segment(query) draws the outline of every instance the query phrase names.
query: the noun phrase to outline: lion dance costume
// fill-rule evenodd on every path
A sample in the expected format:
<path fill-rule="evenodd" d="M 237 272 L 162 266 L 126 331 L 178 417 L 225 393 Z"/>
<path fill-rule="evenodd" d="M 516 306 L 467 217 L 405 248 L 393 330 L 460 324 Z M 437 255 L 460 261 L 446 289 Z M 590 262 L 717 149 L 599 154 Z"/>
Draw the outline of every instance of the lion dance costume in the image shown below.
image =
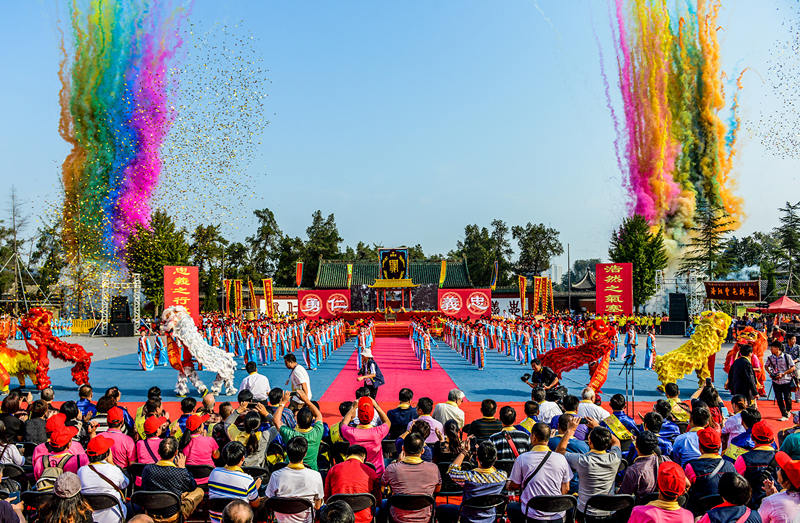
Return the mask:
<path fill-rule="evenodd" d="M 699 384 L 703 385 L 705 379 L 711 376 L 709 365 L 709 358 L 717 353 L 725 339 L 732 320 L 730 316 L 720 311 L 706 311 L 701 314 L 701 318 L 689 340 L 678 348 L 655 358 L 654 367 L 662 386 L 668 383 L 675 383 L 693 370 L 697 373 Z"/>
<path fill-rule="evenodd" d="M 613 331 L 603 319 L 596 319 L 589 322 L 586 326 L 586 342 L 576 347 L 559 347 L 546 352 L 540 359 L 542 365 L 550 367 L 560 378 L 563 373 L 576 369 L 585 364 L 589 364 L 591 377 L 588 386 L 598 392 L 607 379 L 611 352 L 615 345 Z"/>
<path fill-rule="evenodd" d="M 34 307 L 21 319 L 20 326 L 28 352 L 8 348 L 5 342 L 5 335 L 0 341 L 0 388 L 4 393 L 9 389 L 11 375 L 15 375 L 21 386 L 25 386 L 26 375 L 41 390 L 50 386 L 51 382 L 48 374 L 49 366 L 48 351 L 60 360 L 76 363 L 72 370 L 72 379 L 78 385 L 88 384 L 89 380 L 88 372 L 93 354 L 87 353 L 81 345 L 65 342 L 53 335 L 50 326 L 52 315 L 49 311 Z"/>
<path fill-rule="evenodd" d="M 738 358 L 740 345 L 750 345 L 753 349 L 751 357 L 751 363 L 756 377 L 758 394 L 762 396 L 766 395 L 765 385 L 766 375 L 763 362 L 763 358 L 768 346 L 768 341 L 765 333 L 749 326 L 740 331 L 737 336 L 735 345 L 726 355 L 724 366 L 724 371 L 728 373 L 733 362 Z"/>
<path fill-rule="evenodd" d="M 199 378 L 193 364 L 193 358 L 206 370 L 218 373 L 210 389 L 213 394 L 218 394 L 225 386 L 225 395 L 233 395 L 237 393 L 233 383 L 236 365 L 232 354 L 215 347 L 210 346 L 199 333 L 192 318 L 183 306 L 174 306 L 168 308 L 163 312 L 161 329 L 167 336 L 167 351 L 171 367 L 178 371 L 178 378 L 175 388 L 176 395 L 181 396 L 187 395 L 189 391 L 187 380 L 191 382 L 203 396 L 209 390 Z"/>

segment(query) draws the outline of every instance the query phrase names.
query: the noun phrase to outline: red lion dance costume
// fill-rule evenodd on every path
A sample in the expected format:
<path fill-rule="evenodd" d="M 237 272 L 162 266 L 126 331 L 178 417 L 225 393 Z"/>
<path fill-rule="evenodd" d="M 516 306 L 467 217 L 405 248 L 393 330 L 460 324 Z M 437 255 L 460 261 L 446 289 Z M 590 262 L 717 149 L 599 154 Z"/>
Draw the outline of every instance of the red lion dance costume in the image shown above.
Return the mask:
<path fill-rule="evenodd" d="M 733 348 L 729 350 L 726 356 L 724 366 L 724 371 L 728 373 L 732 364 L 739 357 L 739 347 L 743 345 L 750 345 L 753 349 L 751 357 L 751 363 L 756 377 L 758 394 L 762 396 L 766 395 L 765 384 L 766 375 L 763 362 L 763 358 L 768 346 L 768 341 L 765 333 L 748 326 L 738 333 L 736 342 Z"/>
<path fill-rule="evenodd" d="M 596 319 L 587 323 L 585 330 L 586 342 L 576 347 L 567 348 L 559 347 L 546 352 L 540 359 L 543 366 L 548 366 L 561 378 L 562 373 L 576 369 L 588 363 L 591 376 L 588 386 L 598 392 L 607 379 L 610 361 L 610 355 L 614 345 L 614 333 L 604 320 Z"/>
<path fill-rule="evenodd" d="M 39 390 L 45 389 L 52 384 L 48 374 L 49 366 L 48 351 L 60 360 L 76 363 L 72 369 L 72 380 L 78 385 L 89 384 L 88 372 L 93 354 L 88 352 L 80 345 L 63 341 L 52 334 L 50 326 L 52 315 L 49 311 L 38 308 L 33 308 L 21 319 L 21 328 L 28 353 L 13 351 L 18 353 L 17 360 L 24 360 L 25 356 L 29 356 L 30 360 L 36 364 L 36 384 Z M 0 367 L 0 385 L 7 389 L 10 379 L 7 368 Z M 19 361 L 22 372 L 24 372 L 24 363 Z M 17 373 L 18 379 L 19 377 L 23 374 Z"/>

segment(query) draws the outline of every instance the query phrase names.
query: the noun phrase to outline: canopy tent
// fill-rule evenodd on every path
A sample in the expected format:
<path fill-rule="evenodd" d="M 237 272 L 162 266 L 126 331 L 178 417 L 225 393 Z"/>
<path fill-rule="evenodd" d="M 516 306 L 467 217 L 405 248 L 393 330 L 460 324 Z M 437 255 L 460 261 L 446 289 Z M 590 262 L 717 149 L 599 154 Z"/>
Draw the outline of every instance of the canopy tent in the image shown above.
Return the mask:
<path fill-rule="evenodd" d="M 771 303 L 765 308 L 748 308 L 747 312 L 757 312 L 771 314 L 800 314 L 800 304 L 785 296 L 782 297 Z"/>

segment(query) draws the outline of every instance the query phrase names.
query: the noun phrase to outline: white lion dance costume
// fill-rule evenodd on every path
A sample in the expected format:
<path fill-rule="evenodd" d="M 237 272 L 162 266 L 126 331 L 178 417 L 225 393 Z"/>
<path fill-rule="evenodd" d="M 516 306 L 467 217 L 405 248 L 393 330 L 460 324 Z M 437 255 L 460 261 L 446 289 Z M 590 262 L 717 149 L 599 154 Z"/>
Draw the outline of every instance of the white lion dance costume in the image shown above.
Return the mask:
<path fill-rule="evenodd" d="M 200 394 L 204 395 L 209 390 L 199 378 L 193 364 L 192 358 L 196 359 L 202 368 L 218 373 L 209 391 L 217 395 L 225 385 L 225 395 L 234 395 L 238 392 L 233 385 L 234 373 L 236 365 L 232 355 L 218 348 L 210 346 L 199 333 L 193 320 L 183 305 L 166 308 L 162 315 L 162 324 L 160 328 L 167 336 L 167 350 L 171 366 L 178 371 L 178 378 L 175 388 L 176 395 L 185 397 L 189 392 L 187 379 L 195 386 Z"/>

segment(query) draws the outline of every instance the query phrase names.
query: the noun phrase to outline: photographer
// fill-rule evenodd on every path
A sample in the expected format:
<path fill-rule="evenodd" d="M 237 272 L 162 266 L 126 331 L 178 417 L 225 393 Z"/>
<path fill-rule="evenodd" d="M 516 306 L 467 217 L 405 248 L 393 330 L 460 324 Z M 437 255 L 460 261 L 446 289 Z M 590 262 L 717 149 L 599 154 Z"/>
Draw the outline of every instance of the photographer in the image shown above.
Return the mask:
<path fill-rule="evenodd" d="M 537 357 L 531 360 L 532 373 L 528 374 L 524 374 L 520 379 L 533 389 L 542 387 L 546 392 L 559 386 L 559 379 L 555 373 L 551 368 L 542 365 L 541 361 Z"/>
<path fill-rule="evenodd" d="M 776 400 L 782 416 L 778 421 L 786 421 L 792 406 L 791 390 L 795 368 L 795 363 L 789 355 L 783 351 L 783 344 L 779 341 L 775 340 L 770 343 L 771 355 L 766 358 L 765 369 L 769 374 L 772 380 Z"/>

